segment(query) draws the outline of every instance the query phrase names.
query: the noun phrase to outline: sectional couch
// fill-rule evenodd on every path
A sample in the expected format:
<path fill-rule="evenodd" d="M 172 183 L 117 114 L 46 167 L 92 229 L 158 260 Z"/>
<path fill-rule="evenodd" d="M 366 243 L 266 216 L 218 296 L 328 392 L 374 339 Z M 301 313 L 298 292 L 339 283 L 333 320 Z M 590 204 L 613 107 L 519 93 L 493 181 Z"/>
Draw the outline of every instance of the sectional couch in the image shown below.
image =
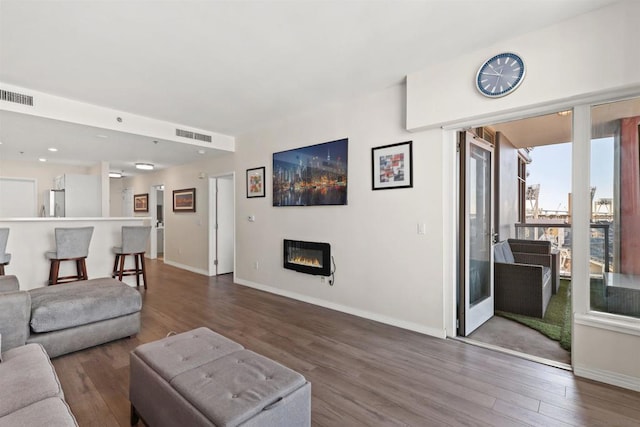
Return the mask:
<path fill-rule="evenodd" d="M 112 278 L 102 278 L 56 285 L 20 292 L 18 279 L 14 276 L 0 276 L 0 333 L 3 337 L 1 350 L 5 351 L 29 343 L 40 343 L 51 358 L 125 337 L 136 335 L 140 328 L 140 313 L 142 302 L 140 294 L 136 289 Z"/>

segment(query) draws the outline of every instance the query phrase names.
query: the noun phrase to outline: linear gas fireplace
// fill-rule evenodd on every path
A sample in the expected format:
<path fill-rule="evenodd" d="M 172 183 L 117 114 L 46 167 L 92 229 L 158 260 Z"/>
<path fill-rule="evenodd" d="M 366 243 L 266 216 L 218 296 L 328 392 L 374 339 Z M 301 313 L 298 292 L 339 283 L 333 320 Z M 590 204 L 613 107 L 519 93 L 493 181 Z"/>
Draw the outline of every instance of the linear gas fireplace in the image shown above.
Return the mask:
<path fill-rule="evenodd" d="M 284 268 L 304 273 L 315 275 L 331 276 L 331 249 L 330 244 L 326 243 L 299 241 L 284 239 Z"/>

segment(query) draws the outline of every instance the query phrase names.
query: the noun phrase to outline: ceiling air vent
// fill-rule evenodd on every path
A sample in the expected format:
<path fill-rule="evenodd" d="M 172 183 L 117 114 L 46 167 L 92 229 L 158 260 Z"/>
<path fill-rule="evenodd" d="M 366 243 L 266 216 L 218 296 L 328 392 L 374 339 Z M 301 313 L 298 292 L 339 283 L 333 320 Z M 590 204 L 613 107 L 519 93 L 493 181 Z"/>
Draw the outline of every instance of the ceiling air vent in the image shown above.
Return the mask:
<path fill-rule="evenodd" d="M 0 89 L 0 100 L 3 101 L 12 102 L 20 104 L 29 106 L 33 106 L 33 97 L 31 96 L 15 92 L 8 91 Z"/>
<path fill-rule="evenodd" d="M 212 137 L 209 135 L 202 134 L 190 131 L 180 129 L 176 129 L 176 135 L 179 136 L 191 139 L 208 142 L 212 142 Z"/>

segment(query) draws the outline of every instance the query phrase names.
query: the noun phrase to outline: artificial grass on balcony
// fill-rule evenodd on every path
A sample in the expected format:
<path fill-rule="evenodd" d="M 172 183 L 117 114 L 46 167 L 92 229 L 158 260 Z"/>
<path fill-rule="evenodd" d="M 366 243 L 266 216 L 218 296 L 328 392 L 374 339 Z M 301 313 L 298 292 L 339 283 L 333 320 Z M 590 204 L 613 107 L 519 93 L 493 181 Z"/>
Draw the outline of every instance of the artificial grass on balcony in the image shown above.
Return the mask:
<path fill-rule="evenodd" d="M 549 338 L 559 342 L 561 347 L 569 351 L 571 350 L 571 284 L 570 280 L 561 279 L 559 289 L 557 293 L 551 297 L 544 318 L 537 318 L 511 313 L 500 311 L 496 311 L 496 315 L 510 319 L 537 330 Z"/>

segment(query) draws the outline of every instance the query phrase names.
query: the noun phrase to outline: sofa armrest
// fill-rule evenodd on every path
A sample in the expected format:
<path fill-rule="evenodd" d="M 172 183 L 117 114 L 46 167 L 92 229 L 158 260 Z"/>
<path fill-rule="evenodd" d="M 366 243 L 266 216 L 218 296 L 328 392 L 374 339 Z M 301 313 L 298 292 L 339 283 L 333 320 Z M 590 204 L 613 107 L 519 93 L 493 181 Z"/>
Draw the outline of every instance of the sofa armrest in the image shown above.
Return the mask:
<path fill-rule="evenodd" d="M 13 292 L 19 290 L 19 281 L 15 275 L 0 276 L 0 293 L 5 292 Z"/>
<path fill-rule="evenodd" d="M 3 352 L 9 349 L 20 346 L 25 344 L 29 334 L 29 325 L 31 314 L 31 303 L 30 294 L 26 291 L 12 292 L 0 293 L 0 334 L 2 334 L 2 339 L 0 351 Z"/>

